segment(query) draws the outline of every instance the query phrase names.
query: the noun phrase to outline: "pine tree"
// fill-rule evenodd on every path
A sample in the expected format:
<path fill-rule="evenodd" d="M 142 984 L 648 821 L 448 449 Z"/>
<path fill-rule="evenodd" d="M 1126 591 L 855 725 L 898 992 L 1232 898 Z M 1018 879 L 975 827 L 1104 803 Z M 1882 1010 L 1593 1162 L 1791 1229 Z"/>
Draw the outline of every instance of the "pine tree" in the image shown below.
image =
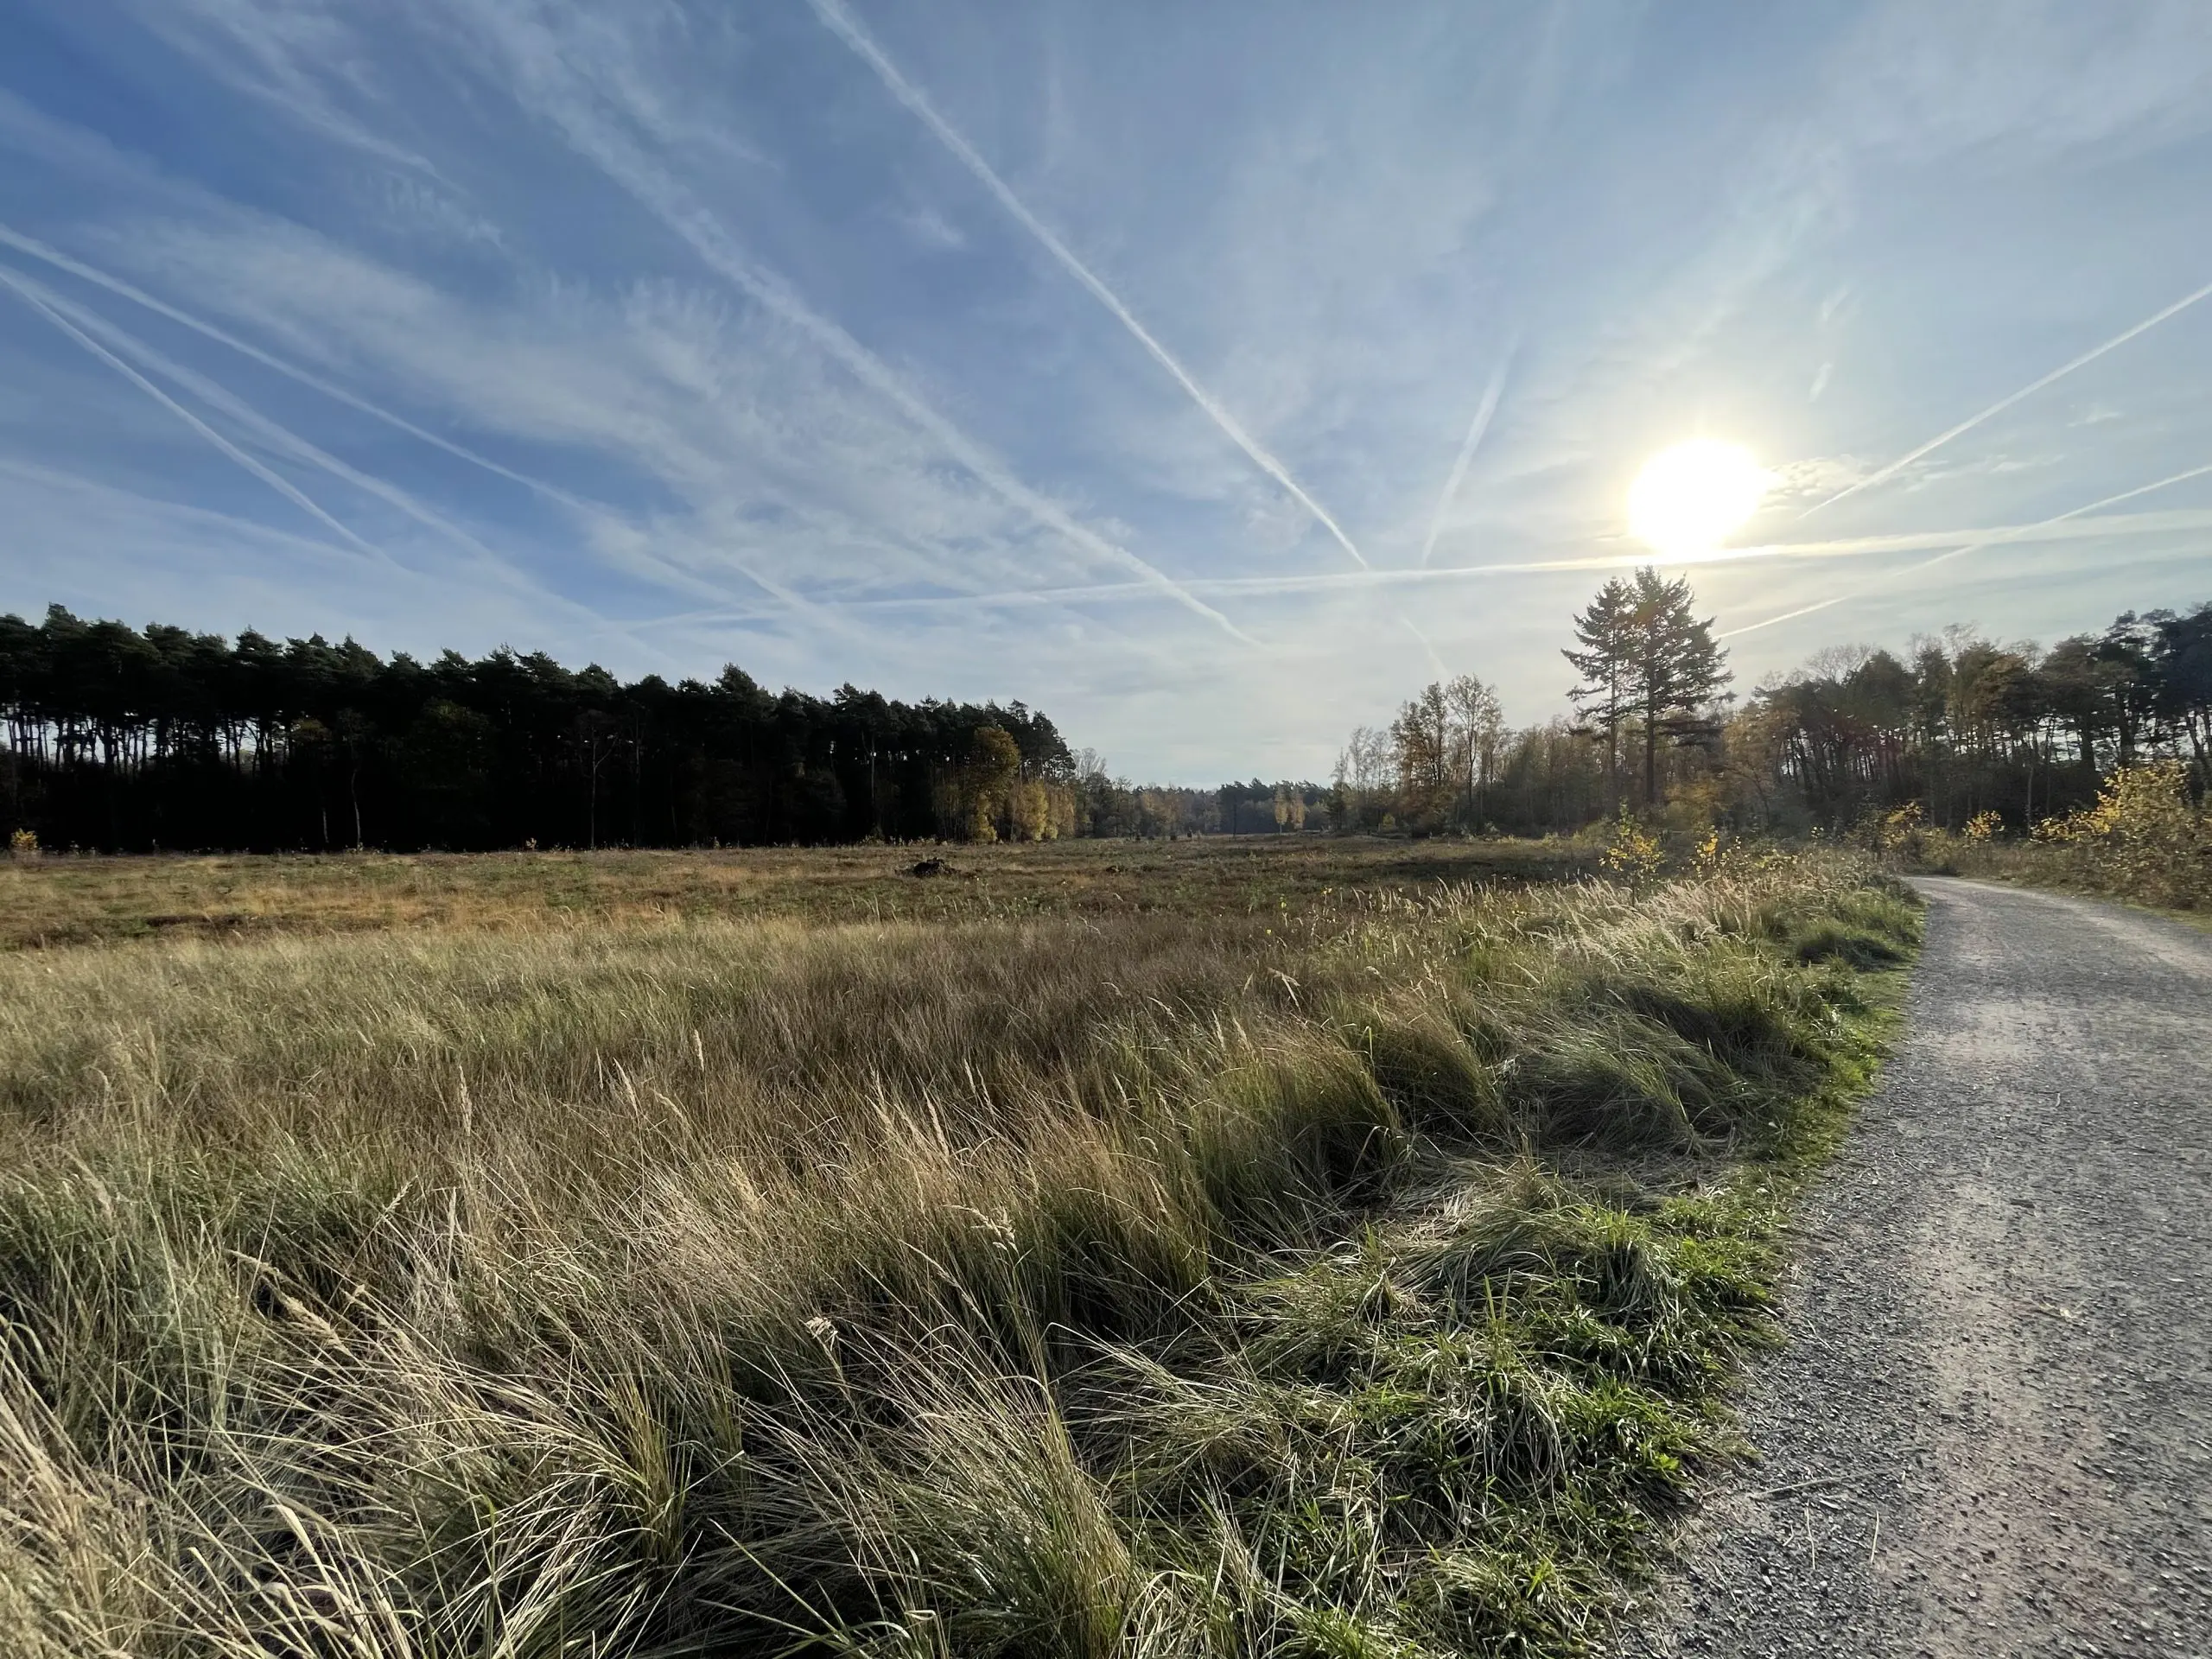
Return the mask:
<path fill-rule="evenodd" d="M 1732 677 L 1707 620 L 1694 618 L 1687 580 L 1663 581 L 1653 568 L 1638 569 L 1631 583 L 1611 579 L 1573 623 L 1582 650 L 1564 652 L 1584 677 L 1569 696 L 1579 704 L 1589 706 L 1607 741 L 1608 808 L 1615 803 L 1621 730 L 1632 718 L 1639 729 L 1643 753 L 1643 798 L 1647 810 L 1657 804 L 1657 753 L 1662 739 L 1684 743 L 1706 738 L 1715 729 L 1707 709 L 1720 699 Z"/>
<path fill-rule="evenodd" d="M 1562 653 L 1581 675 L 1581 681 L 1568 696 L 1601 729 L 1606 744 L 1605 782 L 1607 813 L 1610 817 L 1617 804 L 1620 730 L 1631 706 L 1630 671 L 1634 657 L 1630 630 L 1634 605 L 1629 588 L 1617 577 L 1609 581 L 1583 613 L 1573 619 L 1573 630 L 1583 650 L 1567 649 Z"/>
<path fill-rule="evenodd" d="M 1717 728 L 1708 712 L 1711 704 L 1725 699 L 1724 689 L 1732 678 L 1724 652 L 1712 636 L 1710 619 L 1699 620 L 1691 613 L 1692 594 L 1686 578 L 1663 582 L 1655 569 L 1645 566 L 1635 576 L 1630 628 L 1635 651 L 1630 674 L 1634 705 L 1643 730 L 1644 753 L 1644 802 L 1648 810 L 1657 803 L 1656 752 L 1662 735 L 1677 743 L 1707 739 Z"/>

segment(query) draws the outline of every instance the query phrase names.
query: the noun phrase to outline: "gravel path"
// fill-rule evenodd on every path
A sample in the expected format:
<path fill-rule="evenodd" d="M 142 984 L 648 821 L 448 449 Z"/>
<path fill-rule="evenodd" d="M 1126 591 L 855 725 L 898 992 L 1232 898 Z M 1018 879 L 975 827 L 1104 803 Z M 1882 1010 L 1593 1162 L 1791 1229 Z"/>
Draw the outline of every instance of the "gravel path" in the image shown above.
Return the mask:
<path fill-rule="evenodd" d="M 1701 1510 L 1655 1613 L 1619 1643 L 1625 1655 L 2212 1656 L 2212 936 L 2144 915 L 2066 898 L 1948 880 L 1928 880 L 1929 932 L 1897 1055 L 1844 1149 L 1805 1205 L 1801 1259 L 1787 1294 L 1789 1344 L 1759 1368 L 1745 1402 L 1747 1429 L 1765 1458 Z"/>

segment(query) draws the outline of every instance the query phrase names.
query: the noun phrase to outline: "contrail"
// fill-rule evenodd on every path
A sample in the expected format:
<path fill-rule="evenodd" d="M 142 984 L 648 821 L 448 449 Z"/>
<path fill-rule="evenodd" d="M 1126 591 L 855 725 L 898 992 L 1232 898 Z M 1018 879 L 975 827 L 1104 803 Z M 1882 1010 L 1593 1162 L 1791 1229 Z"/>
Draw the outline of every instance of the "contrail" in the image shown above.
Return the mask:
<path fill-rule="evenodd" d="M 386 564 L 397 564 L 389 556 L 341 523 L 291 483 L 220 435 L 130 365 L 68 321 L 12 273 L 0 268 L 0 280 L 62 332 L 117 371 L 180 418 L 240 467 L 373 558 Z"/>
<path fill-rule="evenodd" d="M 1002 498 L 1102 561 L 1128 569 L 1148 587 L 1208 620 L 1243 645 L 1258 645 L 1226 617 L 1150 563 L 1077 522 L 1065 510 L 1012 474 L 979 444 L 908 388 L 889 367 L 848 332 L 807 305 L 780 279 L 753 264 L 711 213 L 696 205 L 681 188 L 639 162 L 604 133 L 584 130 L 566 111 L 554 111 L 573 145 L 694 250 L 703 263 L 766 310 L 802 333 L 866 386 L 898 407 L 915 425 L 935 439 L 966 471 Z"/>
<path fill-rule="evenodd" d="M 1516 346 L 1510 344 L 1488 384 L 1436 505 L 1419 561 L 1423 569 L 1428 566 L 1448 508 L 1456 497 L 1470 463 L 1486 432 L 1500 401 Z"/>
<path fill-rule="evenodd" d="M 2109 495 L 2024 526 L 2009 534 L 1985 534 L 1981 539 L 1969 541 L 1897 573 L 1897 579 L 1908 578 L 1940 564 L 1993 546 L 2037 539 L 2037 533 L 2082 518 L 2101 510 L 2197 478 L 2212 475 L 2212 463 L 2187 469 L 2145 485 Z M 1849 599 L 1867 597 L 1888 584 L 1875 584 L 1725 632 L 1719 638 L 1733 637 L 1818 611 Z"/>
<path fill-rule="evenodd" d="M 172 359 L 114 324 L 48 293 L 47 302 L 135 359 L 146 369 L 163 375 L 256 433 L 270 443 L 372 495 L 477 556 L 488 568 L 526 592 L 604 627 L 608 619 L 546 588 L 467 530 L 422 503 L 411 493 L 378 476 L 361 471 L 271 419 L 222 385 Z M 723 555 L 733 569 L 789 608 L 827 626 L 836 626 L 823 608 L 741 561 Z M 702 588 L 721 599 L 727 593 L 702 583 L 658 558 L 639 560 L 671 587 Z M 612 630 L 625 639 L 632 639 L 630 630 L 618 624 Z"/>
<path fill-rule="evenodd" d="M 1293 478 L 1282 463 L 1259 444 L 1230 413 L 1137 319 L 1127 306 L 1011 189 L 968 141 L 945 120 L 845 10 L 841 0 L 808 0 L 819 20 L 867 62 L 894 97 L 928 127 L 1014 219 L 1117 320 L 1231 442 L 1308 511 L 1362 569 L 1369 563 L 1335 518 Z"/>
<path fill-rule="evenodd" d="M 1411 620 L 1402 613 L 1398 619 L 1421 644 L 1427 656 L 1440 680 L 1448 680 L 1452 677 L 1450 671 L 1428 639 Z"/>
<path fill-rule="evenodd" d="M 2212 465 L 2203 465 L 2178 473 L 2149 484 L 2113 495 L 2026 526 L 2021 537 L 1992 538 L 1957 547 L 1899 574 L 1909 575 L 1998 543 L 2004 540 L 2026 539 L 2029 533 L 2044 530 L 2089 515 L 2100 510 L 2188 480 L 2212 474 Z"/>
<path fill-rule="evenodd" d="M 2131 340 L 2211 295 L 2212 283 L 2207 283 L 2157 313 L 1953 427 L 1876 472 L 1813 505 L 1797 516 L 1802 519 L 1855 493 L 1885 481 L 1906 467 L 2039 391 Z"/>
<path fill-rule="evenodd" d="M 450 454 L 582 514 L 595 515 L 609 512 L 604 505 L 503 464 L 359 396 L 344 386 L 301 367 L 104 270 L 0 223 L 0 243 L 134 302 L 353 409 Z M 740 575 L 791 608 L 824 619 L 830 614 L 745 562 L 728 560 Z M 639 559 L 659 580 L 721 600 L 726 596 L 661 559 L 645 556 Z M 606 626 L 607 620 L 586 609 L 582 613 Z"/>
<path fill-rule="evenodd" d="M 1835 596 L 1812 605 L 1764 619 L 1760 621 L 1733 629 L 1721 632 L 1716 637 L 1721 639 L 1731 639 L 1823 610 L 1859 594 L 1847 594 Z"/>
<path fill-rule="evenodd" d="M 116 294 L 225 346 L 281 374 L 452 455 L 569 506 L 587 512 L 597 510 L 594 505 L 543 480 L 521 473 L 385 409 L 337 384 L 293 364 L 106 272 L 0 223 L 0 243 Z"/>
<path fill-rule="evenodd" d="M 488 564 L 505 569 L 505 562 L 479 538 L 421 503 L 409 493 L 379 477 L 359 470 L 266 416 L 226 388 L 178 362 L 118 326 L 47 290 L 42 302 L 151 373 L 162 375 L 253 432 L 267 442 L 378 499 L 482 558 Z"/>
<path fill-rule="evenodd" d="M 0 223 L 0 244 L 128 300 L 340 404 L 435 448 L 586 517 L 611 517 L 613 509 L 505 465 L 359 396 L 343 385 L 300 366 L 110 273 Z M 671 587 L 693 588 L 721 599 L 725 595 L 664 560 L 646 555 L 632 561 Z M 522 577 L 531 590 L 599 626 L 636 642 L 627 627 Z M 731 566 L 749 581 L 790 603 L 793 601 L 776 585 L 741 562 L 731 558 Z M 798 601 L 793 608 L 808 609 L 808 602 Z"/>
<path fill-rule="evenodd" d="M 359 563 L 358 551 L 302 529 L 294 529 L 168 498 L 147 495 L 81 474 L 0 457 L 0 474 L 52 489 L 64 490 L 110 505 L 153 510 L 194 525 L 219 530 L 234 540 L 257 541 L 290 554 L 326 557 L 352 565 Z"/>
<path fill-rule="evenodd" d="M 1210 621 L 1242 645 L 1259 645 L 1221 613 L 1200 601 L 1166 573 L 1077 522 L 1065 509 L 1022 482 L 1005 465 L 908 389 L 884 363 L 842 327 L 814 311 L 772 274 L 753 264 L 714 215 L 664 168 L 657 168 L 620 127 L 603 114 L 609 95 L 587 85 L 578 91 L 579 74 L 556 54 L 545 54 L 501 19 L 486 18 L 490 49 L 507 54 L 523 83 L 516 92 L 582 156 L 687 245 L 702 263 L 770 315 L 803 336 L 866 388 L 892 404 L 988 490 L 1099 561 L 1128 570 L 1151 588 Z"/>
<path fill-rule="evenodd" d="M 54 319 L 58 315 L 73 323 L 75 337 L 98 336 L 151 372 L 165 376 L 260 436 L 264 442 L 373 496 L 474 554 L 490 571 L 511 587 L 603 630 L 638 644 L 629 628 L 547 588 L 472 534 L 385 479 L 356 468 L 273 420 L 226 388 L 174 360 L 113 322 L 99 317 L 24 277 L 11 283 Z M 739 570 L 781 599 L 785 595 L 740 564 Z M 321 511 L 302 495 L 297 498 L 313 512 Z M 184 415 L 181 406 L 164 399 L 167 405 Z M 371 546 L 355 535 L 357 545 Z M 391 563 L 381 549 L 371 548 Z M 803 600 L 795 607 L 810 609 Z M 256 472 L 268 482 L 270 474 Z"/>
<path fill-rule="evenodd" d="M 2075 537 L 2048 533 L 2069 521 L 2081 535 L 2127 536 L 2212 530 L 2212 508 L 2089 518 L 2067 515 L 2027 525 L 1891 535 L 1732 550 L 1727 556 L 1698 562 L 1699 566 L 1783 558 L 1842 558 L 1955 547 L 1965 542 L 1971 548 Z M 1623 569 L 1650 562 L 1647 554 L 1504 562 L 1461 566 L 1393 568 L 1236 577 L 1193 578 L 1186 584 L 1196 594 L 1227 597 L 1275 597 L 1305 594 L 1367 593 L 1386 588 L 1429 586 L 1508 576 Z M 842 603 L 853 609 L 929 609 L 967 606 L 1052 604 L 1132 598 L 1151 591 L 1145 584 L 1124 582 L 967 593 L 855 599 Z"/>

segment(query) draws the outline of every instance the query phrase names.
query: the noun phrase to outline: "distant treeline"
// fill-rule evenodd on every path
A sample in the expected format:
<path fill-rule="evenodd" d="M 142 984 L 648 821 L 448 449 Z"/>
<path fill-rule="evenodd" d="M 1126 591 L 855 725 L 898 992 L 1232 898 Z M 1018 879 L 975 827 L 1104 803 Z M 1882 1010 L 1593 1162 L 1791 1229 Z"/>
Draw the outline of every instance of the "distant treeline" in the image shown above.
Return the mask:
<path fill-rule="evenodd" d="M 829 698 L 766 690 L 734 665 L 711 683 L 569 671 L 541 653 L 385 659 L 361 645 L 85 621 L 57 606 L 39 626 L 0 615 L 0 823 L 51 848 L 276 849 L 646 846 L 1306 832 L 1572 832 L 1626 805 L 1689 830 L 1713 825 L 1786 834 L 1847 824 L 1912 801 L 1947 829 L 1991 812 L 2018 830 L 2088 804 L 2110 768 L 2160 757 L 2186 761 L 2194 794 L 2212 791 L 2212 607 L 2133 613 L 2044 650 L 1954 630 L 1904 653 L 1840 646 L 1737 701 L 1723 653 L 1681 581 L 1611 581 L 1572 623 L 1574 718 L 1511 729 L 1490 688 L 1471 676 L 1427 687 L 1386 728 L 1356 731 L 1331 785 L 1253 780 L 1209 790 L 1135 786 L 1068 747 L 1049 719 L 1021 704 L 899 703 L 846 684 Z"/>
<path fill-rule="evenodd" d="M 1753 833 L 1838 830 L 1916 801 L 1931 824 L 1955 830 L 1987 813 L 2015 833 L 2090 804 L 2112 768 L 2163 760 L 2183 763 L 2190 792 L 2202 800 L 2212 788 L 2212 607 L 2125 613 L 2101 631 L 2072 635 L 2050 647 L 1995 642 L 1964 628 L 1915 641 L 1904 655 L 1862 646 L 1830 647 L 1798 671 L 1761 685 L 1738 702 L 1709 625 L 1692 616 L 1689 588 L 1648 572 L 1610 584 L 1573 623 L 1576 718 L 1517 730 L 1506 727 L 1491 689 L 1470 677 L 1433 685 L 1404 705 L 1388 728 L 1358 728 L 1344 753 L 1325 810 L 1332 827 L 1414 830 L 1567 831 L 1626 806 L 1689 831 L 1717 825 Z"/>
<path fill-rule="evenodd" d="M 0 615 L 0 704 L 8 747 L 0 760 L 0 815 L 48 848 L 239 849 L 711 844 L 1077 832 L 1073 759 L 1049 718 L 1020 704 L 900 703 L 847 684 L 826 700 L 788 690 L 772 695 L 734 665 L 711 683 L 647 677 L 627 684 L 595 665 L 574 672 L 542 654 L 500 651 L 473 662 L 450 652 L 431 663 L 314 637 L 280 643 L 249 631 L 232 640 L 165 626 L 83 620 L 56 606 L 39 626 Z"/>
<path fill-rule="evenodd" d="M 1879 809 L 1921 801 L 1932 823 L 1956 829 L 1983 812 L 1995 812 L 2014 830 L 2088 804 L 2111 769 L 2161 759 L 2186 762 L 2191 792 L 2201 798 L 2212 787 L 2212 601 L 2186 612 L 2125 613 L 2102 631 L 2073 635 L 2043 651 L 2031 644 L 2001 645 L 1963 629 L 1918 642 L 1904 656 L 1853 648 L 1828 652 L 1783 682 L 1762 689 L 1731 727 L 1727 753 L 1738 795 L 1755 795 L 1769 778 L 1785 791 L 1762 804 L 1837 826 Z"/>

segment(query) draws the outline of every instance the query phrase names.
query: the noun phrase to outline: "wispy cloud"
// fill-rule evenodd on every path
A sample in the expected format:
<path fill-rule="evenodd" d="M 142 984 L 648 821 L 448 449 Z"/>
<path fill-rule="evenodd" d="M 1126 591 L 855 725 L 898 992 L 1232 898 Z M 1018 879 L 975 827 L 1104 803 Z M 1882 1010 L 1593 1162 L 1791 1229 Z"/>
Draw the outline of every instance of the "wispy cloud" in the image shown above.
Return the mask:
<path fill-rule="evenodd" d="M 2047 387 L 2127 343 L 2212 295 L 2212 283 L 2207 283 L 2116 335 L 2075 358 L 1936 435 L 1870 474 L 1805 509 L 1799 518 L 1808 517 L 1836 503 L 1881 484 L 1931 453 Z"/>
<path fill-rule="evenodd" d="M 2212 474 L 2212 463 L 2189 468 L 2146 484 L 2106 496 L 2034 523 L 2005 530 L 1976 532 L 1958 545 L 1898 573 L 1893 582 L 1866 586 L 1726 632 L 1721 638 L 1749 633 L 1825 609 L 1847 600 L 1866 598 L 1929 569 L 1961 557 L 2001 545 L 2065 538 L 2069 532 L 2101 537 L 2114 534 L 2165 532 L 2212 527 L 2212 510 L 2183 511 L 2155 514 L 2116 515 L 2100 520 L 2092 518 L 2104 509 Z M 1886 550 L 1910 550 L 1904 544 L 1908 538 L 1891 537 Z"/>
<path fill-rule="evenodd" d="M 1163 570 L 1079 522 L 1062 505 L 1017 478 L 1005 463 L 937 410 L 886 364 L 839 325 L 809 305 L 788 282 L 750 255 L 696 194 L 599 114 L 600 99 L 572 84 L 572 70 L 546 53 L 541 41 L 515 40 L 504 19 L 490 19 L 494 33 L 531 71 L 527 86 L 572 145 L 652 213 L 708 266 L 752 301 L 795 328 L 869 389 L 890 402 L 982 483 L 1100 561 L 1132 571 L 1143 584 L 1195 613 L 1247 645 L 1255 643 L 1219 611 L 1205 604 Z"/>
<path fill-rule="evenodd" d="M 129 299 L 322 393 L 484 470 L 519 484 L 571 511 L 588 530 L 593 547 L 637 574 L 690 591 L 701 599 L 727 598 L 669 559 L 680 553 L 741 572 L 831 633 L 848 634 L 834 601 L 824 607 L 739 550 L 766 529 L 747 505 L 729 503 L 715 472 L 741 455 L 713 456 L 711 436 L 669 425 L 653 433 L 649 448 L 639 432 L 638 458 L 658 471 L 672 465 L 683 470 L 670 482 L 698 502 L 692 523 L 641 525 L 620 510 L 498 460 L 359 393 L 330 375 L 308 370 L 241 335 L 32 236 L 0 226 L 0 242 Z M 1169 576 L 1014 476 L 1005 464 L 931 410 L 880 360 L 804 304 L 789 287 L 755 262 L 746 263 L 718 226 L 693 224 L 679 228 L 698 251 L 726 255 L 706 263 L 768 314 L 798 329 L 876 396 L 882 397 L 988 490 L 1084 556 L 1132 571 L 1156 594 L 1173 600 L 1246 644 L 1250 639 L 1213 607 L 1192 603 Z M 499 363 L 486 347 L 512 325 L 499 318 L 493 328 L 442 340 L 436 332 L 448 320 L 420 312 L 430 296 L 371 288 L 367 314 L 343 304 L 343 288 L 334 287 L 324 297 L 323 315 L 289 325 L 298 340 L 318 347 L 348 333 L 388 371 L 404 365 L 448 380 L 448 391 L 484 406 L 499 406 L 502 420 L 529 410 L 528 424 L 541 424 L 540 413 L 590 416 L 593 430 L 577 427 L 575 439 L 601 442 L 650 407 L 612 387 L 558 389 L 565 402 L 529 407 L 528 389 L 510 378 L 517 366 L 537 372 L 549 366 L 543 350 L 519 348 Z M 615 180 L 635 196 L 654 171 L 633 137 L 639 130 L 714 137 L 696 122 L 645 111 L 627 135 L 604 119 L 599 124 L 618 147 L 626 140 L 639 165 Z M 296 245 L 272 249 L 278 259 L 256 261 L 243 245 L 238 257 L 249 261 L 226 276 L 205 276 L 226 285 L 236 276 L 290 307 L 304 292 L 278 292 L 278 276 L 308 251 Z M 946 524 L 938 549 L 894 529 L 882 550 L 908 556 L 930 552 L 940 560 L 937 578 L 956 588 L 966 585 L 963 572 L 940 563 L 949 546 L 974 547 L 976 532 Z M 558 62 L 540 38 L 513 39 L 517 57 L 536 64 L 507 88 L 524 97 L 547 91 L 540 82 Z M 847 480 L 855 507 L 901 477 L 880 467 L 868 476 Z M 294 63 L 284 73 L 287 96 L 307 97 L 325 81 L 316 70 Z M 793 504 L 779 512 L 778 541 L 787 541 L 820 514 Z M 324 258 L 325 276 L 306 267 L 296 270 L 294 289 L 320 280 L 353 281 L 358 273 Z M 870 537 L 856 518 L 824 530 L 856 550 Z M 284 60 L 285 43 L 264 40 L 245 65 Z M 940 455 L 907 474 L 918 486 L 944 472 Z M 244 27 L 246 13 L 224 1 L 225 28 Z M 212 200 L 200 206 L 219 219 L 238 217 L 226 204 Z M 129 158 L 102 155 L 108 171 L 129 170 Z M 529 36 L 527 26 L 502 14 L 499 27 Z M 925 524 L 944 518 L 941 499 L 933 512 L 905 522 Z M 674 195 L 682 192 L 671 171 L 661 168 L 658 176 Z M 603 110 L 607 100 L 586 94 L 575 102 Z M 363 325 L 372 321 L 387 324 L 380 339 Z M 647 204 L 658 212 L 672 205 L 665 195 Z M 238 304 L 227 285 L 220 289 L 230 310 Z M 205 246 L 181 251 L 213 253 L 216 245 L 194 238 Z M 385 315 L 397 299 L 405 315 Z M 622 91 L 635 91 L 638 82 L 626 78 Z M 257 324 L 274 321 L 265 312 L 251 320 Z M 58 135 L 42 133 L 50 150 Z M 334 132 L 332 122 L 311 124 Z M 696 207 L 676 203 L 678 213 Z"/>
<path fill-rule="evenodd" d="M 282 511 L 291 529 L 251 510 L 224 511 L 119 486 L 81 472 L 0 455 L 0 490 L 10 530 L 9 575 L 22 596 L 0 595 L 0 611 L 62 602 L 84 613 L 176 623 L 231 634 L 249 625 L 276 633 L 353 635 L 383 648 L 426 652 L 474 641 L 486 649 L 505 639 L 521 645 L 558 635 L 579 642 L 601 632 L 581 627 L 578 617 L 504 583 L 481 582 L 481 565 L 397 566 L 368 558 L 314 521 Z M 682 672 L 645 643 L 610 638 L 605 642 Z"/>
<path fill-rule="evenodd" d="M 1369 563 L 1339 523 L 1294 479 L 1282 462 L 1256 442 L 1241 423 L 1141 322 L 1116 293 L 1020 199 L 976 149 L 936 109 L 851 16 L 840 0 L 809 0 L 818 18 L 870 67 L 894 97 L 919 119 L 1019 223 L 1099 302 L 1172 378 L 1213 423 L 1256 465 L 1301 505 L 1359 567 Z"/>
<path fill-rule="evenodd" d="M 396 142 L 346 108 L 343 92 L 362 100 L 372 97 L 341 16 L 318 4 L 267 3 L 265 0 L 194 0 L 185 5 L 172 0 L 149 0 L 134 8 L 145 23 L 232 87 L 274 107 L 296 122 L 389 163 L 436 178 L 438 169 L 418 149 Z"/>
<path fill-rule="evenodd" d="M 159 376 L 247 429 L 267 444 L 385 502 L 491 566 L 504 566 L 504 561 L 478 537 L 389 481 L 350 465 L 266 416 L 226 387 L 154 348 L 124 328 L 38 284 L 25 283 L 24 287 L 38 295 L 38 303 L 51 319 L 67 318 L 81 333 L 74 335 L 82 344 L 88 334 L 152 376 Z"/>
<path fill-rule="evenodd" d="M 307 370 L 99 268 L 0 223 L 0 243 L 128 300 L 353 410 L 480 468 L 569 506 L 584 509 L 593 505 L 545 480 L 521 473 L 366 399 L 334 380 Z"/>
<path fill-rule="evenodd" d="M 620 634 L 627 632 L 572 600 L 556 594 L 481 538 L 386 478 L 355 467 L 262 412 L 232 391 L 147 344 L 135 334 L 28 277 L 0 265 L 0 282 L 4 282 L 68 337 L 142 389 L 247 471 L 386 564 L 397 563 L 388 549 L 363 537 L 289 480 L 231 441 L 158 385 L 153 376 L 190 395 L 277 453 L 294 458 L 385 504 L 468 555 L 496 585 L 529 594 L 556 612 L 567 612 L 589 625 Z M 773 580 L 747 571 L 753 582 L 784 605 L 823 623 L 819 608 Z"/>

